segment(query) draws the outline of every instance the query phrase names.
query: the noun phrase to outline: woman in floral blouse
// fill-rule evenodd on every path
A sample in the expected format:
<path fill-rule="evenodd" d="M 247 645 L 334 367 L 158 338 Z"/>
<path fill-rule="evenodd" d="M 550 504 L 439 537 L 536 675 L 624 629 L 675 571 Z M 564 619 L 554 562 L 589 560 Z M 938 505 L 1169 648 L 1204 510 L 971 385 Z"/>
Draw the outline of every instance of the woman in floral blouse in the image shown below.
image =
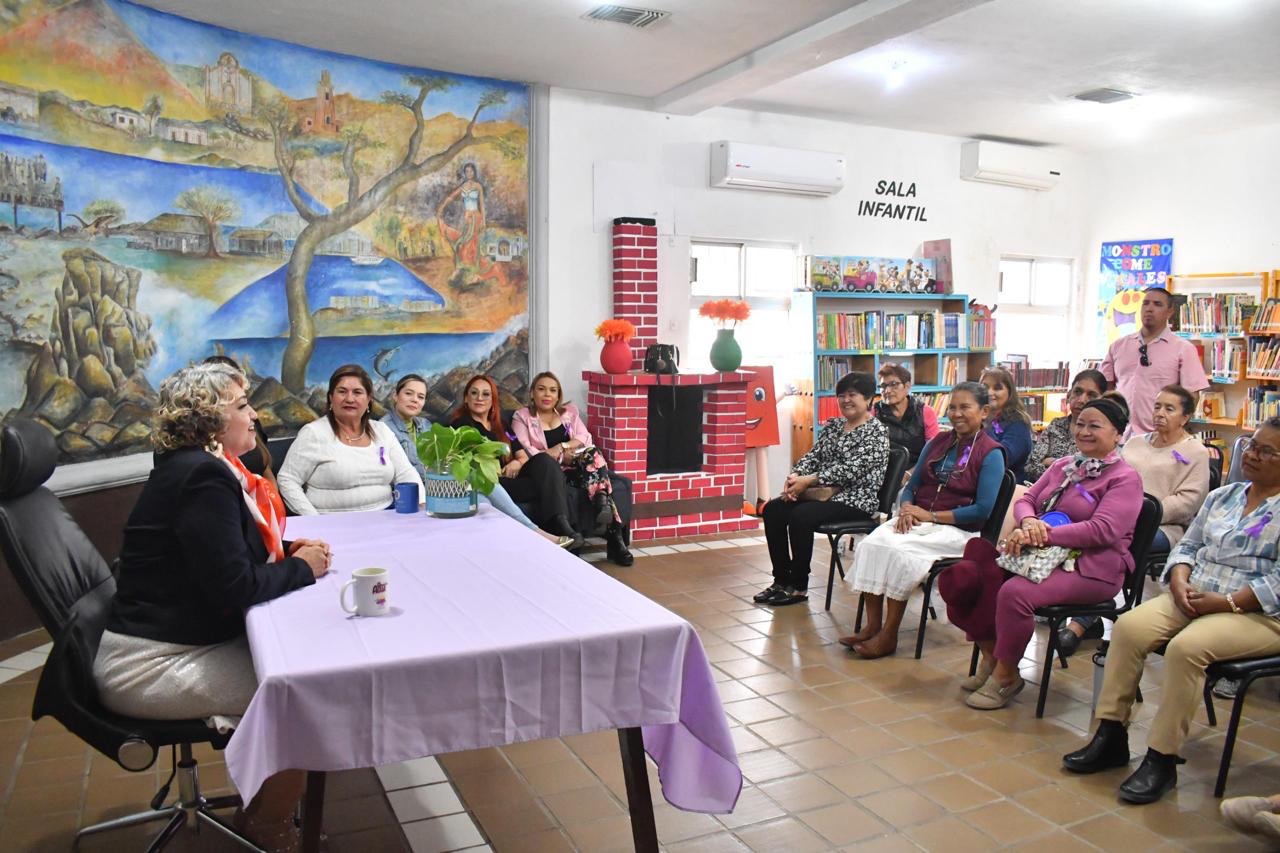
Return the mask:
<path fill-rule="evenodd" d="M 1068 409 L 1067 414 L 1054 419 L 1035 438 L 1031 452 L 1024 467 L 1025 481 L 1034 483 L 1057 459 L 1075 454 L 1076 447 L 1072 432 L 1072 426 L 1076 417 L 1085 404 L 1100 397 L 1107 389 L 1107 380 L 1098 370 L 1084 369 L 1076 375 L 1066 396 Z"/>
<path fill-rule="evenodd" d="M 888 460 L 889 442 L 885 425 L 873 416 L 871 407 L 877 386 L 871 374 L 854 372 L 842 377 L 835 389 L 843 417 L 826 421 L 811 451 L 802 456 L 786 479 L 781 496 L 766 504 L 762 513 L 775 582 L 754 597 L 755 602 L 778 606 L 805 602 L 815 529 L 826 522 L 869 519 L 878 509 L 878 492 L 884 478 Z M 828 499 L 821 499 L 819 492 L 824 486 L 835 491 Z"/>

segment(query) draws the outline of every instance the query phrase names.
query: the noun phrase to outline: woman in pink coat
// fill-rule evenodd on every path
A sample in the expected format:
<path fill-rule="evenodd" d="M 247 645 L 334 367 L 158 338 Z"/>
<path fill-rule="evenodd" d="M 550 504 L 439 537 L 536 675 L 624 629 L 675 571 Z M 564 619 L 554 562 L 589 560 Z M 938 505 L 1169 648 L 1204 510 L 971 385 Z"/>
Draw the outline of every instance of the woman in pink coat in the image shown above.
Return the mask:
<path fill-rule="evenodd" d="M 612 486 L 606 461 L 596 447 L 576 407 L 563 401 L 561 385 L 555 374 L 547 371 L 535 376 L 531 385 L 529 405 L 516 411 L 512 417 L 512 430 L 520 445 L 532 457 L 539 453 L 548 453 L 558 462 L 569 485 L 583 489 L 591 499 L 596 512 L 596 527 L 605 529 L 609 560 L 622 565 L 631 565 L 632 557 L 626 545 L 622 519 L 612 498 Z"/>
<path fill-rule="evenodd" d="M 1072 555 L 1039 583 L 1003 570 L 996 563 L 998 552 L 982 539 L 970 543 L 964 559 L 940 576 L 937 588 L 947 602 L 949 619 L 977 643 L 983 655 L 976 674 L 961 684 L 972 693 L 966 704 L 983 711 L 1005 706 L 1025 686 L 1017 668 L 1034 632 L 1034 609 L 1055 604 L 1093 604 L 1113 598 L 1134 566 L 1129 547 L 1143 499 L 1142 477 L 1121 458 L 1116 449 L 1127 426 L 1127 414 L 1113 401 L 1104 398 L 1091 401 L 1080 410 L 1073 427 L 1077 453 L 1056 460 L 1013 507 L 1018 525 L 1001 544 L 1006 554 L 1017 557 L 1028 547 L 1060 546 Z M 1069 521 L 1051 527 L 1041 517 L 1051 511 L 1065 514 Z"/>

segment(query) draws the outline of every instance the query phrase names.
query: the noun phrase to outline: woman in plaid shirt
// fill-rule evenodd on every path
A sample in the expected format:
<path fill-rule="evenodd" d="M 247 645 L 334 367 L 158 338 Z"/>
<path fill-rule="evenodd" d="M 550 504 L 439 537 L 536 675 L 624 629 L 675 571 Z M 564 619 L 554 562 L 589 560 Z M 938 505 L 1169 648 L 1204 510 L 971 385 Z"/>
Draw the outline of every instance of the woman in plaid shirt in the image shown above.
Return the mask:
<path fill-rule="evenodd" d="M 1100 723 L 1091 741 L 1082 749 L 1064 756 L 1064 767 L 1076 773 L 1091 773 L 1128 764 L 1129 750 L 1126 727 L 1146 656 L 1167 641 L 1160 706 L 1151 726 L 1146 755 L 1138 769 L 1120 786 L 1120 798 L 1133 803 L 1153 803 L 1176 784 L 1176 765 L 1185 761 L 1178 756 L 1200 700 L 1205 668 L 1214 661 L 1280 654 L 1280 569 L 1277 546 L 1280 535 L 1280 417 L 1264 423 L 1243 448 L 1242 469 L 1247 481 L 1230 484 L 1211 493 L 1168 559 L 1164 576 L 1169 591 L 1120 617 L 1113 631 L 1097 713 Z"/>

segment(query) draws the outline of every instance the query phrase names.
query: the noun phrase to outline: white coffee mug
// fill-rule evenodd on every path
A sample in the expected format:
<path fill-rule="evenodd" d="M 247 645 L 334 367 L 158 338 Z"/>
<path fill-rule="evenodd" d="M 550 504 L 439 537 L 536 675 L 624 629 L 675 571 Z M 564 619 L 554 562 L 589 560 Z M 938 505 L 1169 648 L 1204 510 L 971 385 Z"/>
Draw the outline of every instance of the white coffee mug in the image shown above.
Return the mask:
<path fill-rule="evenodd" d="M 378 616 L 387 614 L 390 609 L 388 593 L 389 581 L 389 572 L 383 568 L 361 568 L 352 572 L 352 579 L 343 584 L 340 591 L 340 604 L 347 613 L 363 616 Z M 347 605 L 347 590 L 354 587 L 352 607 Z"/>

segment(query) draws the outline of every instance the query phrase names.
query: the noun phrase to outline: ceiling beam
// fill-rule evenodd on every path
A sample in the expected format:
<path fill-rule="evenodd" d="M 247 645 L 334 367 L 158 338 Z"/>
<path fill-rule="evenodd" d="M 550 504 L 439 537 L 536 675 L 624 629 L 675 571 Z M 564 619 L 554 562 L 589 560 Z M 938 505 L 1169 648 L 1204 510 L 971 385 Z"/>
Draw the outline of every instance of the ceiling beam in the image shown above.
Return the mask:
<path fill-rule="evenodd" d="M 991 0 L 863 0 L 853 6 L 797 32 L 777 40 L 656 96 L 651 105 L 654 110 L 683 115 L 693 115 L 716 106 L 748 97 L 761 89 L 981 5 Z"/>

